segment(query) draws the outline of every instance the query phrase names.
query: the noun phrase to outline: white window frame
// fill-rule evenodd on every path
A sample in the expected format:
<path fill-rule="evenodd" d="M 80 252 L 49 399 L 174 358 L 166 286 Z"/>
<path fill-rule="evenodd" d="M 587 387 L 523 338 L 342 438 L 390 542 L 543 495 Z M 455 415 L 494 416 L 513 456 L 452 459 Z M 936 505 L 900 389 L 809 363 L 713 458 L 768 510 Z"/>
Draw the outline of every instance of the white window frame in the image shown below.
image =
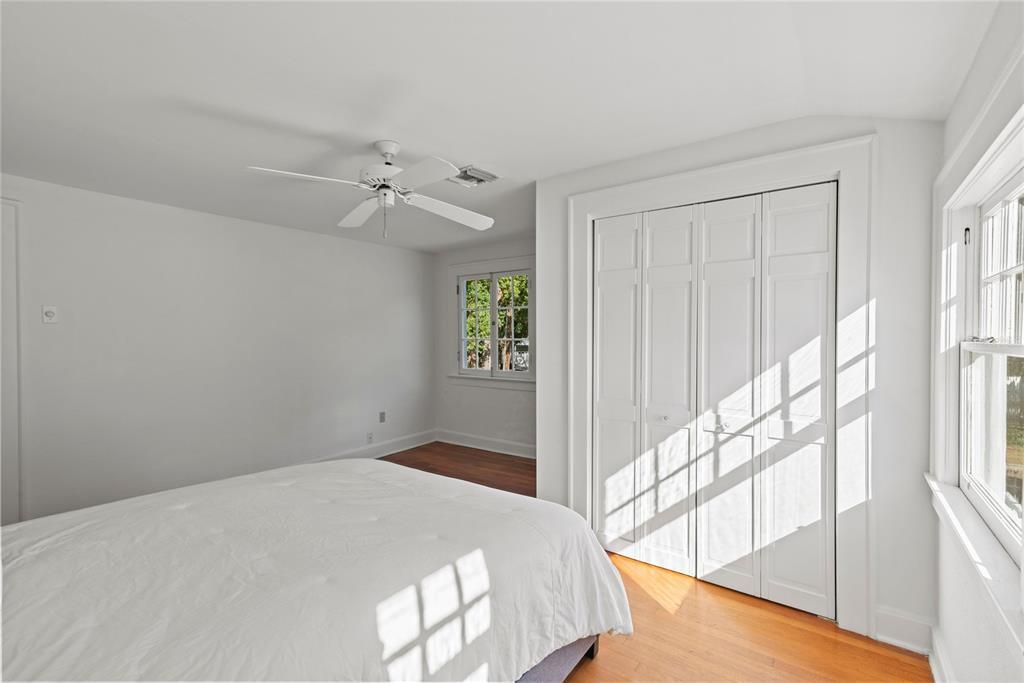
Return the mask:
<path fill-rule="evenodd" d="M 454 366 L 449 376 L 469 379 L 492 380 L 510 384 L 520 384 L 532 386 L 535 382 L 537 357 L 535 321 L 536 293 L 536 283 L 532 255 L 482 262 L 460 264 L 450 267 L 450 276 L 454 290 L 453 308 L 454 350 Z M 501 370 L 496 368 L 497 330 L 497 282 L 499 277 L 512 274 L 526 274 L 529 280 L 528 333 L 527 339 L 530 351 L 530 363 L 528 371 Z M 464 368 L 462 362 L 463 349 L 462 344 L 463 335 L 462 302 L 465 281 L 485 278 L 491 279 L 491 331 L 492 365 L 490 369 Z"/>
<path fill-rule="evenodd" d="M 982 335 L 991 335 L 992 331 L 982 329 L 981 293 L 984 284 L 998 281 L 1024 269 L 1024 265 L 1017 265 L 985 276 L 981 269 L 981 256 L 988 247 L 983 224 L 992 214 L 1017 201 L 1024 192 L 1024 167 L 990 187 L 985 199 L 975 205 L 969 239 L 964 235 L 963 261 L 965 317 L 964 340 L 960 344 L 960 361 L 959 384 L 957 394 L 959 403 L 958 484 L 960 489 L 1016 564 L 1020 567 L 1022 555 L 1022 524 L 1009 513 L 1002 501 L 996 500 L 985 484 L 970 472 L 969 462 L 971 434 L 968 425 L 971 415 L 965 398 L 972 387 L 968 386 L 967 361 L 969 354 L 1024 356 L 1024 344 L 1010 343 L 997 336 L 995 342 L 970 341 Z M 988 381 L 998 386 L 1006 382 L 992 376 Z M 1004 313 L 1001 309 L 997 319 L 1001 319 Z"/>

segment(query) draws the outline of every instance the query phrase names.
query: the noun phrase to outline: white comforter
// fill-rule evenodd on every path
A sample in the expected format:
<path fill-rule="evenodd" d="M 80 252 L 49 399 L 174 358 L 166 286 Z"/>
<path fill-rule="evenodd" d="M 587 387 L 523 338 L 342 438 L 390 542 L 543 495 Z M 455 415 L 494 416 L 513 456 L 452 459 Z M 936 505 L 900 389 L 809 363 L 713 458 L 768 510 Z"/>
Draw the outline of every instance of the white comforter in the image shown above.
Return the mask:
<path fill-rule="evenodd" d="M 633 630 L 622 581 L 582 517 L 561 506 L 372 460 L 348 460 L 285 468 L 156 494 L 11 525 L 3 529 L 3 679 L 418 680 L 515 679 L 554 650 L 586 635 Z"/>

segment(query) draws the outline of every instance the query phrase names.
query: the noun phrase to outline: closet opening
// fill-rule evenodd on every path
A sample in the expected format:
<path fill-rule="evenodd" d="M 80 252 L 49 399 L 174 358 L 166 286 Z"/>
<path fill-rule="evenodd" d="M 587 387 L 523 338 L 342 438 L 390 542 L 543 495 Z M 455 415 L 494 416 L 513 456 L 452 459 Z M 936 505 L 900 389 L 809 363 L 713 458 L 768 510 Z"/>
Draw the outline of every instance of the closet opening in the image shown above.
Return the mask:
<path fill-rule="evenodd" d="M 836 469 L 835 442 L 837 181 L 830 181 L 593 220 L 591 521 L 606 549 L 829 618 L 836 618 Z"/>

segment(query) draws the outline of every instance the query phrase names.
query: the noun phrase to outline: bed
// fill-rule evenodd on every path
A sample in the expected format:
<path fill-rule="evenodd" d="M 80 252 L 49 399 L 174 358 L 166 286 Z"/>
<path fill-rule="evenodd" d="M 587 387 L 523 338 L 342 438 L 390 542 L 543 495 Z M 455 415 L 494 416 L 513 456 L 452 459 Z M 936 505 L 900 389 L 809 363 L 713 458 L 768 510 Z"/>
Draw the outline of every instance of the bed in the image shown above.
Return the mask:
<path fill-rule="evenodd" d="M 359 459 L 295 466 L 153 494 L 3 527 L 3 679 L 8 680 L 493 680 L 544 680 L 543 666 L 591 647 L 593 635 L 633 631 L 623 582 L 582 517 L 562 506 L 378 461 Z"/>

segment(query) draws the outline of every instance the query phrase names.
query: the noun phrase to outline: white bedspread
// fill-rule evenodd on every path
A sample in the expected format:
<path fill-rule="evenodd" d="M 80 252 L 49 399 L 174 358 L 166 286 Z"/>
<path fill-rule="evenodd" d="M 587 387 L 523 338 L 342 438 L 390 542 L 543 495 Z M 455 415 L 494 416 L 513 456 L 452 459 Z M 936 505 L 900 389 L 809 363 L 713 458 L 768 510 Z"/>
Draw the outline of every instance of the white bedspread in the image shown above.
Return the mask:
<path fill-rule="evenodd" d="M 622 581 L 582 517 L 561 506 L 372 460 L 344 460 L 286 468 L 154 494 L 4 527 L 3 532 L 3 679 L 417 680 L 515 679 L 552 651 L 586 635 L 633 630 Z"/>

